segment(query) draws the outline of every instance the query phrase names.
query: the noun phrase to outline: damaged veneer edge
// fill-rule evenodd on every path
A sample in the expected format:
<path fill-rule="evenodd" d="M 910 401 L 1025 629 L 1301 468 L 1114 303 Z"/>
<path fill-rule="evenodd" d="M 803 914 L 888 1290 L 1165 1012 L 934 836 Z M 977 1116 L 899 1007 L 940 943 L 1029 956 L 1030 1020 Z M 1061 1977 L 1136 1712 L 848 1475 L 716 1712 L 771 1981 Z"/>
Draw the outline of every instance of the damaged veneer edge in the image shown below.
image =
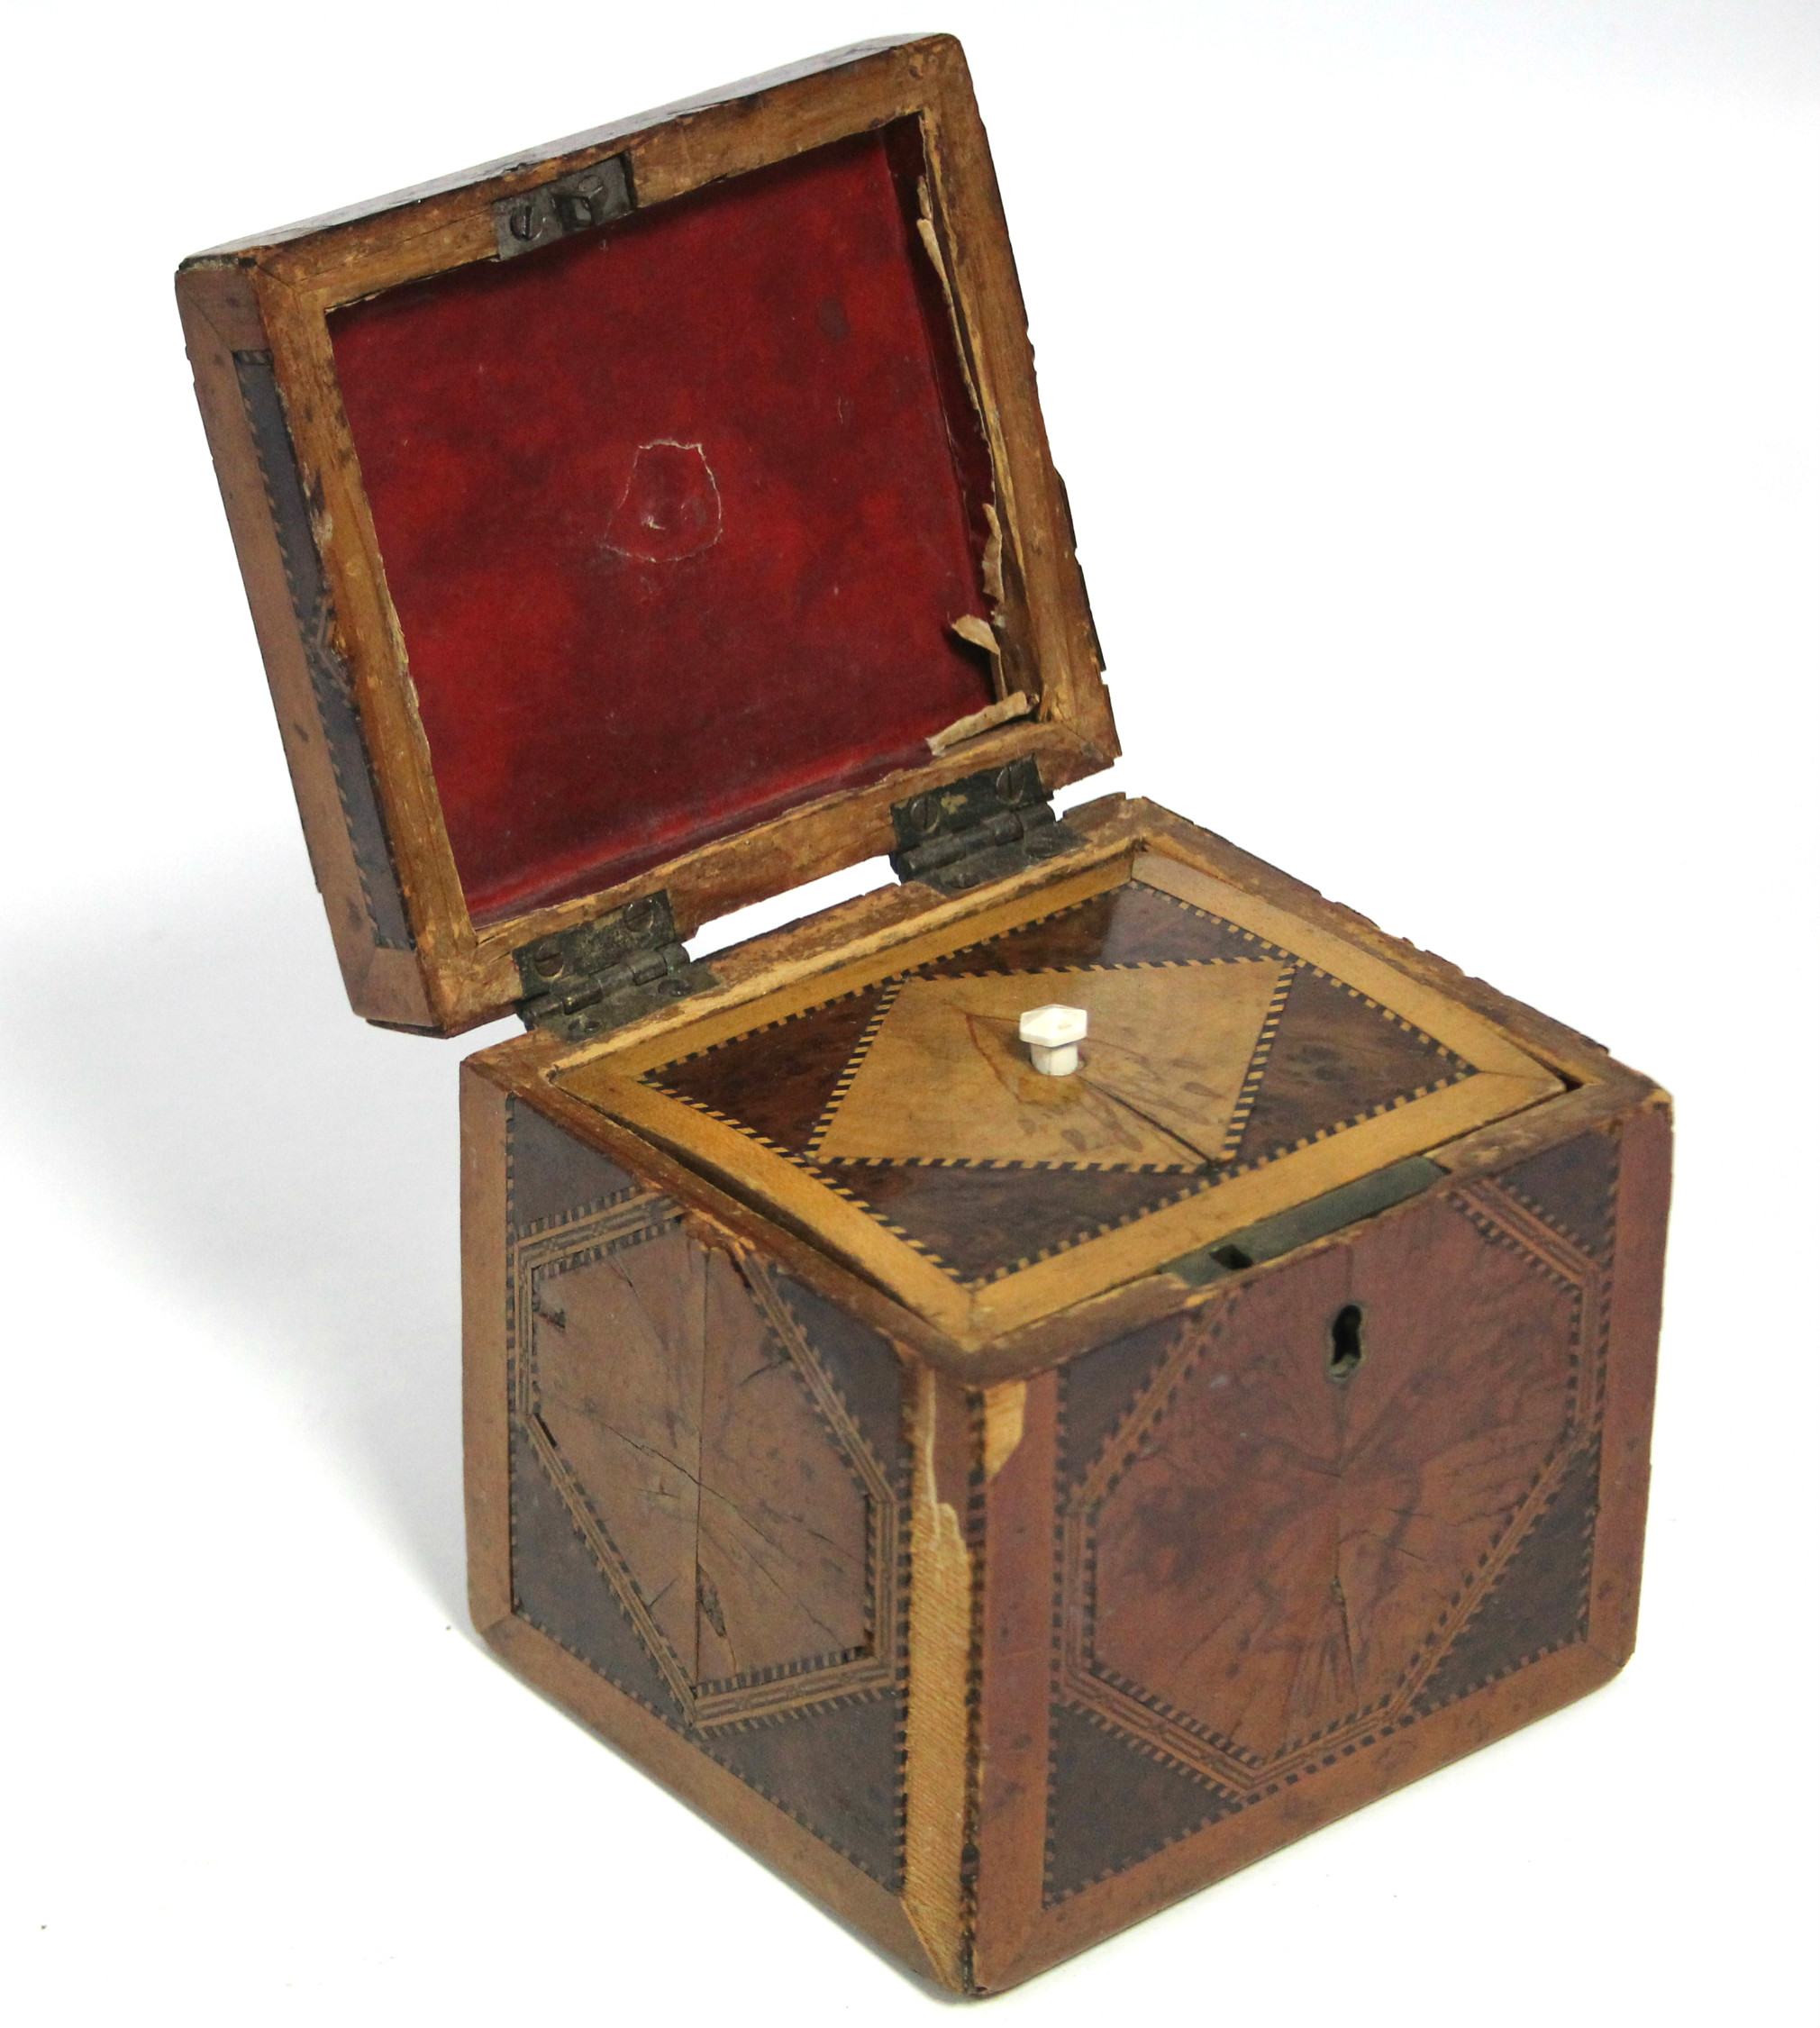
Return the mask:
<path fill-rule="evenodd" d="M 927 739 L 930 754 L 937 759 L 951 749 L 1007 723 L 1031 714 L 1035 710 L 1035 701 L 1026 693 L 1021 691 L 961 718 Z M 954 631 L 961 632 L 959 622 Z"/>

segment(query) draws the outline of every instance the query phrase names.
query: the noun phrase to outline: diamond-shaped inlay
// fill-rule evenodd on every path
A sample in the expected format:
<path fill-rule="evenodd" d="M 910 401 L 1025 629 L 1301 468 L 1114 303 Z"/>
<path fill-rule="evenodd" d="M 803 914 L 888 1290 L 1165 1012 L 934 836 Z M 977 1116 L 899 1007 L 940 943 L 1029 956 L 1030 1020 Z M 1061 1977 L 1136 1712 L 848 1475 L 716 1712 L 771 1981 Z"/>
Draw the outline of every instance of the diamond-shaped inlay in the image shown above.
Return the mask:
<path fill-rule="evenodd" d="M 1285 966 L 1265 959 L 1199 965 L 907 979 L 893 1000 L 851 1082 L 834 1107 L 813 1150 L 821 1159 L 1084 1164 L 1173 1168 L 1192 1173 L 1218 1157 Z M 1090 1023 L 1077 1071 L 1064 1078 L 1042 1076 L 1019 1036 L 1019 1017 L 1046 995 L 1085 1011 Z"/>
<path fill-rule="evenodd" d="M 1329 1149 L 1312 1165 L 1333 1184 L 1369 1171 L 1390 1142 L 1410 1152 L 1473 1115 L 1444 1095 L 1480 1075 L 1471 1061 L 1391 1005 L 1267 936 L 1135 880 L 890 976 L 843 976 L 844 989 L 819 1005 L 755 1006 L 753 1027 L 642 1071 L 643 1082 L 783 1154 L 967 1287 L 1008 1277 L 1282 1161 L 1308 1168 L 1308 1151 L 1366 1127 L 1356 1158 Z M 1078 1066 L 1064 1076 L 1042 1076 L 1017 1031 L 1024 1014 L 1056 1003 L 1088 1016 Z M 1374 1122 L 1440 1098 L 1442 1118 L 1407 1117 L 1388 1133 Z M 578 1095 L 596 1098 L 585 1067 L 565 1080 Z M 596 1103 L 615 1104 L 609 1073 Z M 1281 1176 L 1283 1204 L 1300 1186 Z"/>

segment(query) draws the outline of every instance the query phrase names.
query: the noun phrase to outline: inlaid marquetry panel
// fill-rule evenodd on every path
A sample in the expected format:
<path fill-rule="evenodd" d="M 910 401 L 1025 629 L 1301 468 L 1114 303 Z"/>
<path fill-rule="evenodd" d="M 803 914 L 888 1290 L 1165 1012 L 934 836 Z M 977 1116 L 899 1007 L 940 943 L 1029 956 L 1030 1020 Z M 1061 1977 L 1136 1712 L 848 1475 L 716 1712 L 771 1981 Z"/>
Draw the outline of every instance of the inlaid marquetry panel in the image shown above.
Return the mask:
<path fill-rule="evenodd" d="M 908 979 L 895 993 L 857 1069 L 830 1106 L 807 1150 L 820 1159 L 1163 1168 L 1192 1174 L 1224 1154 L 1266 1018 L 1288 978 L 1288 967 L 1263 959 L 1228 964 L 1069 972 L 1054 979 L 1054 996 L 1087 1011 L 1090 1025 L 1075 1075 L 1055 1078 L 1037 1072 L 1018 1034 L 1018 1015 L 1035 997 L 1026 974 Z"/>
<path fill-rule="evenodd" d="M 645 1083 L 733 1128 L 823 1181 L 964 1287 L 977 1288 L 1135 1223 L 1471 1080 L 1479 1073 L 1470 1058 L 1320 963 L 1190 901 L 1133 878 L 1040 918 L 650 1068 Z M 1091 1023 L 1078 1072 L 1064 1079 L 1039 1076 L 1016 1034 L 1021 1012 L 1052 1000 L 1085 1008 Z M 570 1074 L 572 1089 L 593 1092 L 586 1066 Z"/>
<path fill-rule="evenodd" d="M 771 1268 L 699 1241 L 678 1207 L 522 1110 L 514 1123 L 510 1274 L 512 1563 L 514 1610 L 884 1882 L 897 1878 L 902 1833 L 903 1569 L 906 1494 L 901 1376 L 889 1345 Z"/>
<path fill-rule="evenodd" d="M 1315 1257 L 1302 1276 L 1269 1279 L 1224 1316 L 1188 1328 L 1123 1434 L 1123 1455 L 1093 1478 L 1094 1670 L 1222 1740 L 1251 1767 L 1268 1767 L 1305 1739 L 1392 1696 L 1455 1591 L 1482 1569 L 1563 1442 L 1574 1417 L 1577 1288 L 1512 1248 L 1489 1247 L 1465 1214 L 1433 1217 L 1389 1277 L 1337 1248 Z M 1367 1356 L 1348 1381 L 1330 1378 L 1327 1323 L 1351 1304 L 1362 1309 Z"/>
<path fill-rule="evenodd" d="M 716 1723 L 890 1679 L 873 1632 L 895 1616 L 897 1494 L 766 1271 L 697 1243 L 666 1201 L 642 1196 L 533 1237 L 517 1249 L 517 1406 L 530 1439 L 671 1689 L 696 1723 Z"/>
<path fill-rule="evenodd" d="M 533 1287 L 535 1411 L 587 1508 L 598 1516 L 673 1667 L 693 1693 L 705 1686 L 857 1655 L 866 1644 L 869 1572 L 867 1494 L 727 1256 L 704 1250 L 675 1228 L 639 1246 L 619 1248 L 570 1269 L 541 1271 Z"/>
<path fill-rule="evenodd" d="M 1615 1148 L 1597 1133 L 1488 1179 L 1429 1198 L 1208 1305 L 1085 1354 L 1066 1371 L 1060 1447 L 1057 1627 L 1046 1895 L 1053 1902 L 1584 1636 L 1597 1487 Z M 1136 1814 L 1120 1797 L 1149 1797 Z"/>

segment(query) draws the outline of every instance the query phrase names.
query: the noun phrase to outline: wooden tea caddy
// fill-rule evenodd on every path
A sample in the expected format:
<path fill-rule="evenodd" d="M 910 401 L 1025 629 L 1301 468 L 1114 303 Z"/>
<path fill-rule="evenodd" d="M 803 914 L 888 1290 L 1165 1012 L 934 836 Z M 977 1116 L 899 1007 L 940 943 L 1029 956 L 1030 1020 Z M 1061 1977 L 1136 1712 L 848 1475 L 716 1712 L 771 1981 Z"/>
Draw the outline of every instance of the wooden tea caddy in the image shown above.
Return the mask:
<path fill-rule="evenodd" d="M 520 1008 L 532 1028 L 462 1070 L 467 1476 L 474 1621 L 511 1666 L 918 1974 L 990 1993 L 1608 1679 L 1633 1646 L 1668 1182 L 1668 1100 L 1597 1047 L 1153 805 L 1112 796 L 1055 820 L 1047 799 L 1118 750 L 987 151 L 959 44 L 942 36 L 864 46 L 184 263 L 177 285 L 197 385 L 321 887 L 353 1007 L 375 1023 L 445 1035 Z M 681 941 L 711 917 L 888 850 L 903 882 L 696 962 Z M 1019 1010 L 1060 999 L 1093 1021 L 1076 1077 L 1037 1078 L 1015 1041 Z"/>

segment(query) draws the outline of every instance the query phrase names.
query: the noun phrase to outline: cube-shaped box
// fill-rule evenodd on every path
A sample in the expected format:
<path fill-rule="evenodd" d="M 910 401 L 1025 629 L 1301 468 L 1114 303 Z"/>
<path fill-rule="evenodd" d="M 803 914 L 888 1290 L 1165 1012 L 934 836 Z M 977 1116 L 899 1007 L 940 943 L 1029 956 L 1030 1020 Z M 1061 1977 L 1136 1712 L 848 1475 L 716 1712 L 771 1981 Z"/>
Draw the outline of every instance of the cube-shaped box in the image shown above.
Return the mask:
<path fill-rule="evenodd" d="M 178 281 L 198 385 L 323 893 L 356 1011 L 394 1027 L 450 1033 L 516 1006 L 532 1032 L 470 1059 L 462 1078 L 469 1552 L 475 1623 L 514 1667 L 900 1959 L 954 1990 L 991 1992 L 1608 1678 L 1633 1638 L 1668 1172 L 1667 1100 L 1601 1050 L 1155 805 L 1113 796 L 1056 817 L 1049 797 L 1117 752 L 1062 493 L 1049 459 L 991 166 L 957 44 L 943 37 L 869 46 L 187 263 Z M 903 882 L 701 961 L 683 943 L 705 919 L 886 850 Z"/>
<path fill-rule="evenodd" d="M 1636 1601 L 1669 1145 L 1661 1096 L 1584 1041 L 1451 974 L 1161 811 L 1119 803 L 1077 818 L 1086 850 L 986 909 L 872 897 L 723 959 L 730 987 L 792 982 L 594 1044 L 513 1043 L 473 1059 L 466 1082 L 470 1516 L 477 1619 L 516 1665 L 920 1969 L 989 1991 L 1607 1679 L 1630 1651 Z M 1060 990 L 1094 1006 L 1076 1087 L 1058 1105 L 1016 1053 L 1017 1005 Z"/>

